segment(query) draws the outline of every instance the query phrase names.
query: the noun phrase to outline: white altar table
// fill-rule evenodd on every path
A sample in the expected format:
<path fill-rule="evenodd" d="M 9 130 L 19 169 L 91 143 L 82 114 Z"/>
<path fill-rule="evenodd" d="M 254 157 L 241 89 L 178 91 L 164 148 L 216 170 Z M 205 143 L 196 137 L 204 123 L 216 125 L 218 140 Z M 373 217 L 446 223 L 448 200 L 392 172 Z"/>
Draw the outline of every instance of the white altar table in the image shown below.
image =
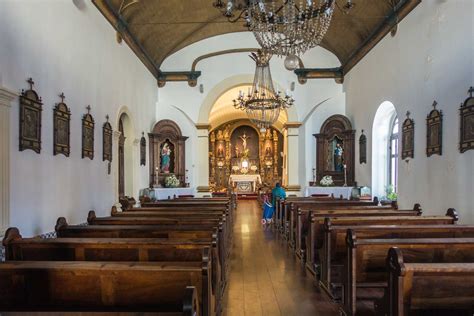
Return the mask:
<path fill-rule="evenodd" d="M 178 197 L 180 195 L 196 195 L 196 193 L 195 188 L 192 188 L 186 187 L 184 188 L 154 188 L 153 191 L 154 189 L 155 198 L 158 200 L 162 200 L 169 199 L 167 198 L 173 199 L 174 196 Z"/>
<path fill-rule="evenodd" d="M 342 195 L 344 199 L 350 199 L 352 195 L 352 191 L 353 187 L 339 187 L 329 186 L 331 187 L 316 186 L 312 187 L 308 186 L 305 190 L 305 198 L 314 194 L 325 194 L 329 195 L 333 194 L 335 198 L 339 198 Z"/>
<path fill-rule="evenodd" d="M 232 186 L 236 185 L 237 187 L 237 191 L 241 191 L 247 193 L 252 193 L 256 191 L 256 185 L 262 183 L 260 174 L 250 174 L 248 175 L 230 175 L 229 180 L 229 181 Z M 245 186 L 244 184 L 249 184 L 247 183 L 251 183 L 251 191 L 247 190 L 248 189 L 244 190 Z"/>

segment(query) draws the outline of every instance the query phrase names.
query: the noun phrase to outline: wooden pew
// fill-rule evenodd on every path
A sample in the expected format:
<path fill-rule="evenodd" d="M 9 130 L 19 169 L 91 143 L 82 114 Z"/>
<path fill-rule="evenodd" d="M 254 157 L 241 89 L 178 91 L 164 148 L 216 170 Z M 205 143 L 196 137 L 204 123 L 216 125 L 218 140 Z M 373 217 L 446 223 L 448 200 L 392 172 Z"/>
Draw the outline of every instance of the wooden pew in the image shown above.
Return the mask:
<path fill-rule="evenodd" d="M 335 290 L 338 286 L 342 285 L 344 272 L 344 266 L 347 260 L 347 233 L 348 229 L 354 232 L 359 240 L 364 239 L 428 238 L 449 238 L 474 237 L 474 226 L 442 225 L 389 225 L 367 226 L 344 226 L 332 225 L 331 221 L 326 221 L 324 227 L 324 235 L 323 246 L 319 254 L 321 271 L 319 281 L 322 287 L 326 289 L 330 293 L 332 297 L 335 297 Z"/>
<path fill-rule="evenodd" d="M 422 212 L 420 204 L 415 204 L 413 209 L 402 210 L 371 207 L 366 208 L 354 207 L 349 207 L 345 208 L 324 210 L 325 209 L 317 210 L 303 210 L 299 209 L 296 218 L 296 226 L 295 228 L 291 220 L 290 224 L 289 243 L 290 247 L 295 248 L 297 256 L 304 260 L 305 248 L 303 245 L 308 229 L 310 217 L 338 217 L 371 216 L 420 216 Z"/>
<path fill-rule="evenodd" d="M 324 207 L 329 208 L 341 206 L 363 206 L 361 207 L 377 206 L 379 203 L 378 197 L 374 197 L 373 201 L 366 201 L 338 200 L 337 199 L 326 201 L 320 201 L 314 198 L 310 197 L 289 197 L 286 199 L 277 199 L 276 206 L 275 218 L 274 222 L 278 229 L 282 232 L 286 224 L 289 219 L 289 209 L 293 206 L 296 210 L 299 206 L 304 208 L 306 204 L 316 204 L 320 207 Z"/>
<path fill-rule="evenodd" d="M 110 261 L 171 262 L 199 262 L 206 258 L 210 263 L 210 268 L 208 272 L 211 278 L 212 300 L 214 310 L 220 310 L 220 302 L 224 281 L 219 261 L 217 247 L 217 238 L 213 238 L 211 243 L 207 239 L 185 240 L 142 238 L 54 238 L 47 239 L 35 238 L 22 238 L 17 228 L 12 227 L 7 230 L 3 242 L 7 261 Z"/>
<path fill-rule="evenodd" d="M 390 248 L 388 255 L 389 283 L 387 294 L 389 303 L 386 315 L 395 316 L 407 316 L 417 311 L 424 310 L 435 310 L 437 315 L 452 315 L 457 311 L 464 311 L 464 315 L 472 315 L 474 303 L 474 264 L 472 260 L 472 250 L 459 249 L 458 257 L 447 261 L 431 263 L 411 257 L 405 249 Z M 448 244 L 443 251 L 453 254 L 454 248 L 449 249 L 452 245 Z M 464 253 L 468 256 L 468 261 L 461 257 Z"/>
<path fill-rule="evenodd" d="M 320 265 L 320 259 L 317 253 L 323 248 L 324 234 L 324 227 L 328 225 L 352 227 L 366 225 L 364 226 L 383 225 L 454 225 L 458 220 L 458 215 L 454 209 L 449 209 L 445 216 L 386 216 L 380 217 L 376 216 L 362 217 L 341 217 L 337 218 L 325 217 L 312 217 L 310 225 L 308 227 L 308 232 L 306 238 L 306 268 L 316 276 L 316 269 L 315 265 Z M 330 220 L 330 224 L 324 223 Z"/>
<path fill-rule="evenodd" d="M 68 238 L 155 238 L 178 239 L 207 239 L 211 240 L 217 236 L 217 247 L 219 255 L 220 265 L 225 276 L 228 270 L 228 262 L 227 258 L 230 256 L 230 250 L 225 243 L 224 236 L 222 230 L 222 225 L 216 227 L 213 225 L 206 226 L 202 225 L 182 225 L 178 226 L 168 225 L 92 225 L 88 226 L 74 225 L 69 225 L 64 217 L 59 217 L 55 227 L 57 237 Z"/>
<path fill-rule="evenodd" d="M 44 261 L 16 262 L 0 263 L 0 310 L 6 312 L 146 312 L 154 312 L 160 315 L 209 315 L 201 312 L 198 288 L 205 289 L 207 274 L 207 265 L 203 262 L 194 262 L 174 264 L 160 264 L 149 262 L 56 262 Z"/>
<path fill-rule="evenodd" d="M 401 212 L 406 211 L 408 215 L 412 215 L 413 211 L 415 211 L 416 215 L 421 215 L 422 212 L 420 204 L 415 204 L 414 208 L 409 210 L 399 210 L 396 205 L 380 206 L 369 205 L 367 206 L 345 204 L 343 203 L 336 205 L 327 205 L 316 203 L 306 204 L 302 206 L 296 203 L 291 202 L 287 208 L 288 212 L 288 220 L 284 228 L 283 233 L 287 236 L 289 241 L 294 241 L 294 235 L 297 224 L 299 211 L 303 212 L 302 217 L 298 218 L 307 224 L 309 221 L 309 216 L 310 212 L 323 211 L 327 212 L 331 211 L 339 213 L 361 210 L 372 211 L 393 211 L 397 210 Z"/>
<path fill-rule="evenodd" d="M 357 294 L 359 288 L 370 289 L 373 296 L 377 290 L 377 288 L 382 295 L 387 286 L 386 259 L 388 250 L 392 247 L 398 247 L 404 251 L 406 257 L 417 262 L 442 262 L 446 263 L 455 262 L 474 262 L 474 238 L 407 238 L 403 239 L 399 238 L 395 239 L 358 239 L 354 231 L 348 229 L 347 238 L 347 249 L 348 253 L 345 267 L 346 273 L 343 286 L 344 290 L 344 304 L 343 310 L 346 315 L 356 315 L 357 307 Z M 430 290 L 434 291 L 435 287 Z"/>

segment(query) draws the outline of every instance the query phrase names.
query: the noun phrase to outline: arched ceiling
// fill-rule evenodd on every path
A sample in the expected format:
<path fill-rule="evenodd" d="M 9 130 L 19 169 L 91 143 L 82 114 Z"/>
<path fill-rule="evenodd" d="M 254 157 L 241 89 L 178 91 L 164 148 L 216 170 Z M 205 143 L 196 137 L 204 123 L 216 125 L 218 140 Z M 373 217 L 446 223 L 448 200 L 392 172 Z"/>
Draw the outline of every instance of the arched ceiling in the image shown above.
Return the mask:
<path fill-rule="evenodd" d="M 119 14 L 120 6 L 134 1 L 130 0 L 93 0 L 94 3 L 111 24 L 120 31 L 124 39 L 155 76 L 158 77 L 160 67 L 166 57 L 191 44 L 206 38 L 226 33 L 248 31 L 243 25 L 243 22 L 229 23 L 219 10 L 213 7 L 214 0 L 140 0 L 135 4 L 129 6 Z M 336 8 L 330 27 L 321 45 L 336 55 L 342 64 L 342 69 L 347 73 L 345 65 L 351 68 L 387 34 L 394 25 L 400 21 L 419 4 L 422 0 L 352 0 L 356 5 L 347 15 L 340 9 Z M 344 6 L 347 0 L 337 0 L 340 8 Z"/>
<path fill-rule="evenodd" d="M 246 119 L 248 118 L 245 112 L 234 108 L 232 100 L 236 99 L 240 91 L 247 91 L 252 85 L 242 85 L 230 89 L 221 95 L 215 102 L 211 110 L 209 117 L 209 124 L 211 125 L 211 129 L 219 126 L 224 123 L 239 119 Z M 277 129 L 282 131 L 284 124 L 288 122 L 288 117 L 286 111 L 282 111 L 277 121 L 273 126 Z"/>

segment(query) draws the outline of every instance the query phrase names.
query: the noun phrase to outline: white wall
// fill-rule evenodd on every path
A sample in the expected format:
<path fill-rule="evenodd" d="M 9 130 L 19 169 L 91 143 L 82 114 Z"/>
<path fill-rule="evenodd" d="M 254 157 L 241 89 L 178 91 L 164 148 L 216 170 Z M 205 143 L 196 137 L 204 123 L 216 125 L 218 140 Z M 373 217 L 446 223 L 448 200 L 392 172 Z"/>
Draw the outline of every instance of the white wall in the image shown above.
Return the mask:
<path fill-rule="evenodd" d="M 127 137 L 139 138 L 142 131 L 148 132 L 155 121 L 155 108 L 157 97 L 156 81 L 128 47 L 116 43 L 113 28 L 89 1 L 66 1 L 48 0 L 38 1 L 16 0 L 2 0 L 0 15 L 0 82 L 7 88 L 17 91 L 27 87 L 26 79 L 32 76 L 36 83 L 35 89 L 43 99 L 42 150 L 40 155 L 30 151 L 18 152 L 19 122 L 18 100 L 14 101 L 11 113 L 11 225 L 19 227 L 24 237 L 53 230 L 57 217 L 65 216 L 70 223 L 84 222 L 89 209 L 94 209 L 101 215 L 105 215 L 116 201 L 114 197 L 118 189 L 113 178 L 115 170 L 107 176 L 107 163 L 102 161 L 102 126 L 108 113 L 112 126 L 116 131 L 119 108 L 127 107 L 134 127 L 134 134 Z M 59 100 L 57 94 L 65 92 L 66 102 L 72 111 L 71 124 L 71 155 L 68 159 L 61 155 L 53 157 L 53 107 Z M 81 159 L 81 119 L 88 104 L 92 106 L 91 113 L 96 121 L 95 136 L 95 159 Z M 141 168 L 136 160 L 136 181 L 139 187 L 148 186 L 148 166 Z M 115 146 L 113 160 L 117 161 L 117 150 Z"/>
<path fill-rule="evenodd" d="M 231 88 L 240 84 L 252 83 L 256 64 L 248 57 L 249 53 L 239 53 L 219 56 L 200 61 L 195 69 L 203 72 L 196 87 L 190 88 L 186 82 L 172 83 L 167 83 L 165 87 L 160 89 L 157 111 L 157 119 L 172 119 L 184 127 L 183 132 L 186 136 L 190 136 L 186 144 L 187 148 L 187 167 L 190 171 L 191 185 L 196 185 L 195 177 L 197 176 L 193 166 L 197 165 L 197 155 L 190 152 L 189 148 L 196 148 L 197 136 L 192 127 L 193 123 L 208 123 L 207 118 L 213 103 L 219 96 L 218 90 L 222 93 Z M 272 75 L 275 85 L 281 89 L 289 89 L 292 81 L 296 83 L 294 93 L 295 105 L 289 113 L 289 121 L 305 121 L 305 125 L 301 127 L 300 132 L 304 130 L 306 136 L 300 136 L 302 140 L 299 147 L 299 177 L 301 186 L 306 185 L 310 178 L 315 152 L 315 142 L 312 136 L 307 136 L 319 132 L 320 125 L 330 115 L 337 113 L 344 113 L 345 99 L 342 90 L 342 86 L 331 79 L 317 80 L 310 80 L 304 85 L 300 85 L 295 74 L 285 69 L 281 58 L 273 57 L 270 64 Z M 206 39 L 187 47 L 168 57 L 162 65 L 162 71 L 189 71 L 194 60 L 201 55 L 228 49 L 239 48 L 257 48 L 258 44 L 251 32 L 243 32 L 222 35 Z M 320 47 L 311 50 L 302 57 L 306 68 L 317 68 L 336 67 L 340 65 L 335 55 Z M 327 103 L 311 113 L 312 107 L 329 98 Z M 199 84 L 204 84 L 204 94 L 199 92 Z M 193 134 L 186 134 L 185 129 Z M 313 121 L 320 122 L 313 125 Z"/>
<path fill-rule="evenodd" d="M 360 129 L 367 130 L 366 135 L 372 135 L 372 126 L 377 107 L 386 100 L 393 103 L 402 122 L 408 109 L 415 122 L 415 158 L 408 162 L 400 161 L 399 186 L 399 199 L 401 207 L 410 207 L 416 202 L 420 202 L 426 214 L 443 214 L 449 206 L 457 209 L 463 223 L 474 223 L 474 150 L 461 155 L 458 149 L 459 137 L 459 104 L 466 99 L 469 86 L 474 85 L 474 18 L 474 4 L 471 0 L 433 1 L 422 2 L 401 24 L 395 38 L 388 36 L 373 50 L 346 76 L 344 85 L 347 103 L 347 113 L 358 132 L 356 137 L 360 136 Z M 443 156 L 426 157 L 426 118 L 435 99 L 439 104 L 438 108 L 444 112 Z M 356 163 L 356 179 L 362 185 L 370 185 L 371 173 L 371 136 L 368 136 L 368 164 L 360 165 Z"/>

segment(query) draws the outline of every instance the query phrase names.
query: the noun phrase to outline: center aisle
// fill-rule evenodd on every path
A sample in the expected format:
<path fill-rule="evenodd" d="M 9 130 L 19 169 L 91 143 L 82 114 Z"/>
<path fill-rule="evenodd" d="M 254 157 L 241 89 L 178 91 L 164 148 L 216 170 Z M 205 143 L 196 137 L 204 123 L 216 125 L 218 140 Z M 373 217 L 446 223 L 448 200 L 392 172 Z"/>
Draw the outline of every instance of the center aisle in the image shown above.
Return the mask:
<path fill-rule="evenodd" d="M 330 302 L 328 298 L 313 284 L 313 280 L 305 272 L 300 263 L 289 249 L 286 244 L 270 227 L 266 231 L 261 224 L 261 211 L 256 201 L 239 200 L 237 209 L 235 213 L 234 242 L 230 264 L 230 273 L 226 292 L 224 296 L 224 315 L 230 316 L 239 315 L 339 315 L 336 304 Z"/>

